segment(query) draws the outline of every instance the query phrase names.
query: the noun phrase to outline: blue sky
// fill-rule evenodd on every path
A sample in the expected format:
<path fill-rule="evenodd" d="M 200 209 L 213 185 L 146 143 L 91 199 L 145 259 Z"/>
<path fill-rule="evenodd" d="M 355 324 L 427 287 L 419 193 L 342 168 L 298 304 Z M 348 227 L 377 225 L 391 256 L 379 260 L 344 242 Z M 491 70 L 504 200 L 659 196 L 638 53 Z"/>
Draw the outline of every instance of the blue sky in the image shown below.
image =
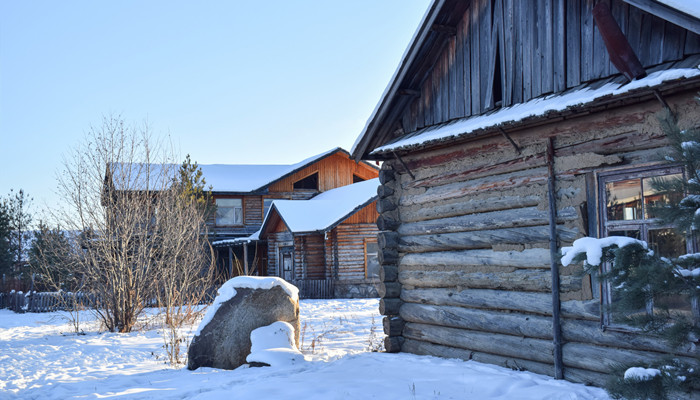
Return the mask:
<path fill-rule="evenodd" d="M 118 114 L 132 123 L 148 120 L 156 134 L 169 134 L 183 156 L 188 152 L 198 163 L 292 163 L 339 145 L 349 150 L 379 99 L 428 6 L 429 0 L 277 1 L 254 2 L 246 1 L 6 1 L 0 2 L 0 195 L 22 188 L 35 198 L 35 209 L 54 203 L 55 177 L 60 170 L 63 156 L 81 142 L 90 125 L 99 125 L 103 115 Z"/>

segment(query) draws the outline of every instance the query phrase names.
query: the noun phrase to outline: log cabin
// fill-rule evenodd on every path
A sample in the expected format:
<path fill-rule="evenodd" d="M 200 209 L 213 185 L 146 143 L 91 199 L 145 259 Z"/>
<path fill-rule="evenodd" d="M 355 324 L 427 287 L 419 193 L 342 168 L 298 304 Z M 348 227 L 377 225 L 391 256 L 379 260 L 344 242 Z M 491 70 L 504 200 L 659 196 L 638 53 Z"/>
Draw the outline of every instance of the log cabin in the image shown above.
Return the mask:
<path fill-rule="evenodd" d="M 221 164 L 199 165 L 207 185 L 211 190 L 212 200 L 216 206 L 216 210 L 207 221 L 210 242 L 214 246 L 218 276 L 223 281 L 240 274 L 266 275 L 268 270 L 268 254 L 266 241 L 255 234 L 262 226 L 263 218 L 275 199 L 294 200 L 305 200 L 330 190 L 355 183 L 376 179 L 379 171 L 377 167 L 371 163 L 351 160 L 347 151 L 341 148 L 335 148 L 290 165 L 273 164 L 267 165 Z M 308 297 L 318 297 L 308 291 L 302 291 L 301 295 Z M 160 170 L 152 166 L 150 175 L 158 175 Z M 112 175 L 108 169 L 104 179 L 112 181 Z M 377 216 L 370 216 L 373 225 Z M 166 169 L 173 173 L 178 167 Z M 299 285 L 303 284 L 299 278 Z"/>
<path fill-rule="evenodd" d="M 470 0 L 436 0 L 431 3 L 397 69 L 351 151 L 355 160 L 382 160 L 378 206 L 381 311 L 387 350 L 475 360 L 601 386 L 614 363 L 642 362 L 672 356 L 695 363 L 700 355 L 700 346 L 690 345 L 678 349 L 618 322 L 607 306 L 615 301 L 614 288 L 594 276 L 582 275 L 580 266 L 561 267 L 558 250 L 580 237 L 631 236 L 648 241 L 655 251 L 672 256 L 674 251 L 698 251 L 694 240 L 674 234 L 670 227 L 658 226 L 643 208 L 669 195 L 652 191 L 648 180 L 683 175 L 683 169 L 661 157 L 668 145 L 659 119 L 669 112 L 683 129 L 700 124 L 700 108 L 696 99 L 700 86 L 700 8 L 693 3 L 658 0 Z M 687 298 L 677 309 L 698 316 L 697 303 Z"/>
<path fill-rule="evenodd" d="M 379 277 L 378 250 L 376 220 L 378 216 L 376 205 L 378 178 L 326 191 L 308 200 L 275 200 L 266 216 L 258 236 L 267 241 L 268 257 L 268 275 L 279 276 L 299 287 L 302 296 L 317 293 L 315 297 L 330 298 L 356 298 L 377 297 L 376 287 Z"/>
<path fill-rule="evenodd" d="M 208 185 L 212 185 L 212 195 L 217 211 L 209 220 L 210 240 L 215 248 L 217 257 L 217 267 L 221 273 L 223 279 L 242 274 L 267 275 L 267 250 L 265 240 L 248 238 L 260 229 L 265 214 L 275 199 L 301 200 L 308 199 L 328 190 L 377 177 L 379 168 L 367 162 L 356 162 L 350 159 L 347 150 L 336 148 L 291 165 L 200 165 L 202 171 Z"/>

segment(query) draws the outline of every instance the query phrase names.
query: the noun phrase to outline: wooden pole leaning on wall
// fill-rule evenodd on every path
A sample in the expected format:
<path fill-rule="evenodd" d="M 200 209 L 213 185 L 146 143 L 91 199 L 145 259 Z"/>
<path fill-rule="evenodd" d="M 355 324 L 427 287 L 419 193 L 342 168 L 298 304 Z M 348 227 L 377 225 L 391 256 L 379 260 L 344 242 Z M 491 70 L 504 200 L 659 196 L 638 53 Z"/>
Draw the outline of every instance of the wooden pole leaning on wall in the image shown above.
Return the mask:
<path fill-rule="evenodd" d="M 556 218 L 557 220 L 554 164 L 554 153 L 553 138 L 549 137 L 547 141 L 547 148 L 546 152 L 548 171 L 548 194 L 549 216 L 550 238 L 551 275 L 552 297 L 552 323 L 553 333 L 554 355 L 555 379 L 563 379 L 563 365 L 560 311 L 559 274 L 558 260 L 557 237 Z"/>

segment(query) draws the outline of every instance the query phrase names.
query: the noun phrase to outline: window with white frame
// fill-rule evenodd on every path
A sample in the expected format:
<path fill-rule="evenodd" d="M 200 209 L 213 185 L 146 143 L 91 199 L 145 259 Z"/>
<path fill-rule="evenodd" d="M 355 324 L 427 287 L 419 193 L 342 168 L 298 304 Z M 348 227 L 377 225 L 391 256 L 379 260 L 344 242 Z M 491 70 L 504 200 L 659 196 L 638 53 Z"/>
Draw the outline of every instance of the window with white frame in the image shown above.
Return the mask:
<path fill-rule="evenodd" d="M 652 180 L 668 180 L 684 176 L 682 167 L 669 167 L 668 166 L 599 174 L 601 237 L 616 236 L 625 236 L 646 241 L 650 249 L 662 257 L 674 258 L 693 251 L 693 241 L 677 233 L 672 226 L 662 224 L 655 216 L 653 210 L 654 206 L 678 202 L 682 198 L 682 194 L 656 191 L 652 185 Z M 620 326 L 620 317 L 609 311 L 609 306 L 615 302 L 617 298 L 614 287 L 607 282 L 603 282 L 602 300 L 604 305 L 603 324 L 610 327 Z M 674 298 L 656 299 L 638 313 L 653 313 L 656 306 L 662 305 L 678 312 L 690 312 L 690 299 L 679 296 Z"/>
<path fill-rule="evenodd" d="M 216 204 L 216 226 L 226 226 L 243 225 L 243 214 L 242 199 L 238 198 L 218 198 L 215 200 Z"/>

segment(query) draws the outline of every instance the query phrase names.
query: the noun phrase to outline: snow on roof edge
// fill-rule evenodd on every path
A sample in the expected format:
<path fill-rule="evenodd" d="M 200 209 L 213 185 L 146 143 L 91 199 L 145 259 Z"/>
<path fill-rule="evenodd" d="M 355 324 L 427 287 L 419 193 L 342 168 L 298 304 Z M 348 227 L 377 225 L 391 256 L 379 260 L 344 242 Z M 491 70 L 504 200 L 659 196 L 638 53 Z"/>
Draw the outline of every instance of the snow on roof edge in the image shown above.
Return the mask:
<path fill-rule="evenodd" d="M 573 109 L 593 102 L 604 97 L 619 95 L 646 88 L 651 88 L 673 80 L 687 79 L 700 76 L 700 68 L 696 66 L 691 68 L 683 68 L 671 69 L 653 72 L 646 77 L 622 85 L 612 82 L 607 83 L 596 89 L 591 89 L 590 85 L 574 91 L 570 91 L 563 94 L 552 94 L 533 99 L 525 103 L 521 103 L 497 110 L 491 113 L 478 115 L 452 121 L 438 125 L 426 127 L 412 135 L 374 149 L 370 154 L 377 155 L 385 152 L 408 149 L 450 139 L 462 137 L 476 131 L 501 126 L 508 123 L 518 122 L 531 117 L 543 116 L 550 112 L 560 112 Z"/>

